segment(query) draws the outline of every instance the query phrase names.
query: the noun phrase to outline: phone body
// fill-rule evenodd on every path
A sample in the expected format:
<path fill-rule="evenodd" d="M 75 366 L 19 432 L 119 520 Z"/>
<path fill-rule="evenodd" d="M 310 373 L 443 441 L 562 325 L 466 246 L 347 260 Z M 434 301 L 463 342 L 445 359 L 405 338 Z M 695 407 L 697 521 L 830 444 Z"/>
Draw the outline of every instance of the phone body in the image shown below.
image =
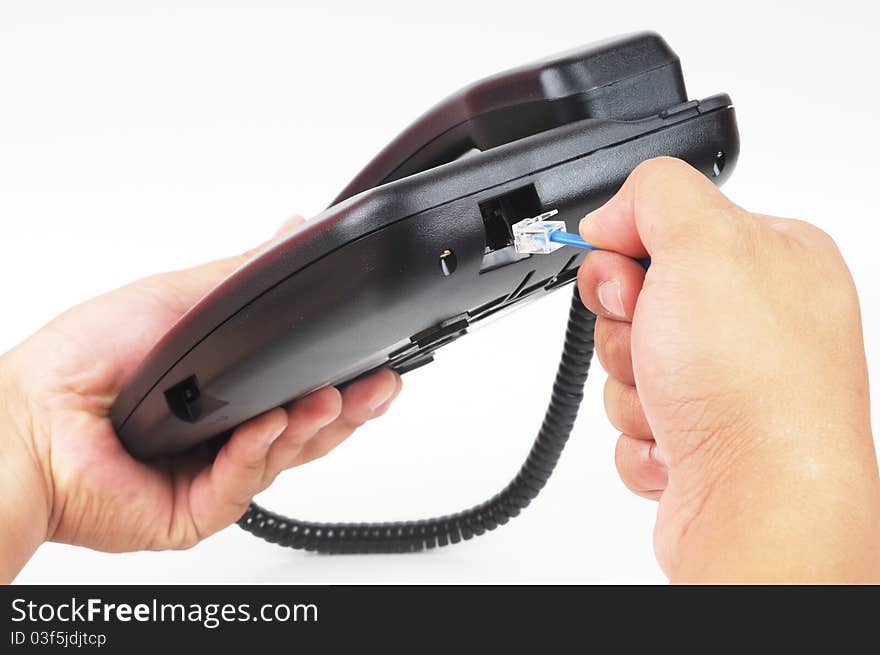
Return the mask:
<path fill-rule="evenodd" d="M 431 362 L 436 351 L 485 321 L 572 283 L 584 253 L 567 247 L 548 255 L 517 255 L 512 244 L 511 224 L 553 209 L 573 232 L 582 216 L 606 201 L 640 162 L 663 154 L 683 159 L 719 184 L 729 176 L 740 151 L 734 106 L 727 94 L 688 100 L 678 57 L 658 34 L 640 33 L 602 42 L 488 78 L 453 95 L 416 121 L 364 168 L 323 213 L 261 251 L 210 292 L 172 327 L 133 374 L 112 407 L 111 418 L 122 441 L 133 456 L 149 458 L 180 452 L 229 431 L 246 420 L 326 385 L 341 385 L 384 366 L 403 373 Z"/>

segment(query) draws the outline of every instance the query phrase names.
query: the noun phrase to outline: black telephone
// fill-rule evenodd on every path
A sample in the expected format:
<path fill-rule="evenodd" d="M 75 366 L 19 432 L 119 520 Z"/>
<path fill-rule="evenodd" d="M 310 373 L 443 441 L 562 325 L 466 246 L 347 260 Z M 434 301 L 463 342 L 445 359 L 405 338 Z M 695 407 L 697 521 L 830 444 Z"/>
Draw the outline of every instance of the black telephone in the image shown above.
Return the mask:
<path fill-rule="evenodd" d="M 521 303 L 533 301 L 573 281 L 584 252 L 561 248 L 548 255 L 523 254 L 514 247 L 513 225 L 552 210 L 573 231 L 581 217 L 607 200 L 640 161 L 663 154 L 682 158 L 720 185 L 738 160 L 739 140 L 734 110 L 727 94 L 688 101 L 678 58 L 659 35 L 643 32 L 606 41 L 484 79 L 446 99 L 404 131 L 354 178 L 325 212 L 258 254 L 209 293 L 164 336 L 133 375 L 113 405 L 111 417 L 122 442 L 135 457 L 146 458 L 172 454 L 222 436 L 247 419 L 325 385 L 342 385 L 377 368 L 390 367 L 402 373 L 431 362 L 436 350 L 465 334 L 472 325 Z M 456 542 L 500 525 L 528 504 L 546 482 L 570 432 L 578 408 L 592 353 L 592 317 L 574 296 L 563 358 L 547 417 L 526 464 L 511 484 L 493 499 L 464 512 L 433 520 L 375 524 L 318 524 L 287 519 L 252 505 L 239 524 L 274 543 L 324 552 L 404 552 Z"/>

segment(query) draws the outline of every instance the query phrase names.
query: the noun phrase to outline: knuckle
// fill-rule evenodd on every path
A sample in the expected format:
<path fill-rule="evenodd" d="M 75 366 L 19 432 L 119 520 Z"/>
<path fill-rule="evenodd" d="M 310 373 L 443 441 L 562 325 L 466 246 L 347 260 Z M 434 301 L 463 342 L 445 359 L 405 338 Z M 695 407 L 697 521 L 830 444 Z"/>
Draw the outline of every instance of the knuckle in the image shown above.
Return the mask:
<path fill-rule="evenodd" d="M 609 331 L 606 325 L 607 321 L 602 317 L 598 317 L 595 323 L 594 332 L 594 342 L 597 352 L 601 355 L 603 351 L 606 351 L 609 339 Z"/>
<path fill-rule="evenodd" d="M 303 422 L 294 422 L 284 435 L 281 437 L 274 447 L 283 452 L 297 451 L 303 447 L 317 432 L 313 427 Z"/>
<path fill-rule="evenodd" d="M 619 431 L 624 432 L 631 432 L 630 422 L 627 418 L 627 412 L 617 403 L 612 403 L 612 407 L 606 407 L 606 412 L 613 427 Z"/>
<path fill-rule="evenodd" d="M 666 193 L 667 189 L 689 184 L 693 182 L 704 183 L 706 178 L 683 160 L 668 156 L 660 156 L 641 162 L 632 172 L 630 176 L 636 196 L 650 198 L 659 193 Z"/>
<path fill-rule="evenodd" d="M 366 424 L 369 418 L 368 416 L 358 416 L 347 418 L 344 422 L 344 426 L 347 433 L 351 433 L 360 428 Z"/>
<path fill-rule="evenodd" d="M 577 272 L 577 283 L 582 298 L 589 282 L 589 271 L 587 265 L 587 259 L 586 257 L 580 265 Z"/>
<path fill-rule="evenodd" d="M 778 231 L 809 248 L 836 254 L 840 253 L 837 243 L 829 233 L 812 223 L 799 219 L 776 219 L 773 224 Z"/>
<path fill-rule="evenodd" d="M 336 447 L 334 445 L 317 444 L 312 447 L 308 447 L 303 450 L 291 466 L 298 466 L 318 460 L 324 457 Z"/>
<path fill-rule="evenodd" d="M 612 382 L 612 378 L 608 377 L 604 386 L 604 407 L 610 421 L 615 425 L 615 417 L 617 413 L 618 393 L 616 389 L 616 385 Z"/>
<path fill-rule="evenodd" d="M 723 245 L 717 254 L 723 255 L 727 260 L 736 263 L 744 258 L 748 261 L 753 261 L 760 258 L 765 249 L 766 239 L 766 228 L 754 215 L 734 206 L 719 209 L 708 213 L 706 222 L 710 243 Z"/>
<path fill-rule="evenodd" d="M 588 263 L 589 259 L 587 256 L 579 267 L 577 273 L 577 280 L 578 290 L 582 300 L 585 304 L 590 301 L 593 293 L 593 276 L 592 271 Z"/>
<path fill-rule="evenodd" d="M 692 169 L 687 163 L 680 159 L 669 156 L 659 156 L 640 162 L 633 171 L 632 175 L 639 180 L 649 180 L 658 176 L 677 175 L 687 173 Z"/>
<path fill-rule="evenodd" d="M 787 244 L 795 249 L 789 251 L 788 264 L 790 268 L 796 268 L 800 279 L 805 288 L 809 287 L 812 299 L 823 306 L 833 315 L 852 317 L 860 312 L 858 294 L 848 266 L 836 241 L 828 232 L 811 223 L 797 219 L 776 219 L 773 224 L 775 230 L 787 238 Z"/>
<path fill-rule="evenodd" d="M 577 284 L 579 297 L 583 305 L 594 314 L 600 315 L 601 309 L 598 305 L 596 298 L 596 292 L 595 285 L 593 281 L 593 275 L 586 266 L 586 264 L 582 264 L 577 273 Z"/>
<path fill-rule="evenodd" d="M 634 388 L 615 383 L 616 384 L 606 384 L 605 391 L 605 407 L 609 420 L 615 428 L 626 434 L 645 436 L 649 435 L 649 429 L 641 407 L 640 401 Z"/>
<path fill-rule="evenodd" d="M 264 473 L 266 466 L 266 457 L 260 458 L 252 458 L 240 460 L 237 463 L 237 468 L 243 472 L 255 475 L 260 476 Z"/>
<path fill-rule="evenodd" d="M 702 206 L 697 212 L 696 220 L 674 224 L 668 228 L 669 242 L 678 244 L 687 252 L 689 257 L 703 258 L 708 257 L 715 259 L 719 257 L 736 259 L 744 254 L 755 250 L 755 244 L 761 241 L 749 214 L 733 206 Z"/>
<path fill-rule="evenodd" d="M 326 449 L 328 448 L 323 448 L 313 452 L 309 454 L 308 459 L 309 462 L 319 460 L 323 458 L 328 455 L 332 448 Z"/>
<path fill-rule="evenodd" d="M 637 484 L 635 467 L 638 466 L 638 461 L 634 458 L 632 449 L 629 438 L 623 433 L 618 440 L 615 450 L 615 464 L 619 477 L 626 488 L 635 493 L 640 493 L 644 491 L 641 485 Z"/>
<path fill-rule="evenodd" d="M 615 465 L 620 476 L 624 480 L 625 484 L 629 476 L 629 467 L 631 460 L 629 456 L 630 449 L 625 435 L 621 434 L 615 446 Z"/>
<path fill-rule="evenodd" d="M 629 339 L 624 336 L 622 329 L 617 328 L 610 330 L 605 340 L 605 347 L 610 360 L 621 366 L 625 366 L 629 365 L 630 355 L 630 346 Z"/>
<path fill-rule="evenodd" d="M 831 235 L 819 227 L 809 222 L 798 219 L 793 219 L 793 224 L 795 232 L 805 240 L 813 244 L 828 247 L 832 247 L 837 251 L 837 245 Z"/>
<path fill-rule="evenodd" d="M 602 366 L 613 377 L 624 383 L 631 384 L 635 382 L 632 377 L 631 348 L 631 328 L 629 324 L 601 319 L 596 322 L 594 337 L 596 352 Z"/>

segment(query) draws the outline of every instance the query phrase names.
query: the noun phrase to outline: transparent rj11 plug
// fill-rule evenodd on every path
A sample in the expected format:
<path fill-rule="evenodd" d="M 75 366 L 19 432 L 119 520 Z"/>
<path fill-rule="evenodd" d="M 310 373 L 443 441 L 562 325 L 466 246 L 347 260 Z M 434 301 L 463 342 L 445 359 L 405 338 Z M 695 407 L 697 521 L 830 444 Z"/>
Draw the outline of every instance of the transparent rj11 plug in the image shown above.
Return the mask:
<path fill-rule="evenodd" d="M 559 212 L 554 209 L 535 217 L 526 219 L 512 225 L 512 231 L 514 239 L 514 247 L 517 252 L 523 254 L 549 254 L 561 248 L 564 244 L 552 242 L 549 237 L 552 232 L 559 231 L 565 231 L 566 225 L 564 221 L 547 220 Z"/>

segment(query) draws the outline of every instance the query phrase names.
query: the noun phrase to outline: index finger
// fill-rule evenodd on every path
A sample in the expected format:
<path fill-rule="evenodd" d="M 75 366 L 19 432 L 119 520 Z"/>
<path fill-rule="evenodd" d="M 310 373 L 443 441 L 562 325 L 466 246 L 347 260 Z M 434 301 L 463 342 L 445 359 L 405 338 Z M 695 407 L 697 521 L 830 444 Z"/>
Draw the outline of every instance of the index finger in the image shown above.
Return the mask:
<path fill-rule="evenodd" d="M 726 214 L 736 206 L 720 192 L 708 178 L 685 162 L 669 157 L 659 157 L 642 163 L 634 169 L 617 193 L 604 205 L 587 215 L 580 223 L 579 230 L 584 239 L 599 248 L 616 252 L 635 258 L 662 256 L 666 251 L 693 247 L 695 242 L 716 236 L 729 237 Z"/>

